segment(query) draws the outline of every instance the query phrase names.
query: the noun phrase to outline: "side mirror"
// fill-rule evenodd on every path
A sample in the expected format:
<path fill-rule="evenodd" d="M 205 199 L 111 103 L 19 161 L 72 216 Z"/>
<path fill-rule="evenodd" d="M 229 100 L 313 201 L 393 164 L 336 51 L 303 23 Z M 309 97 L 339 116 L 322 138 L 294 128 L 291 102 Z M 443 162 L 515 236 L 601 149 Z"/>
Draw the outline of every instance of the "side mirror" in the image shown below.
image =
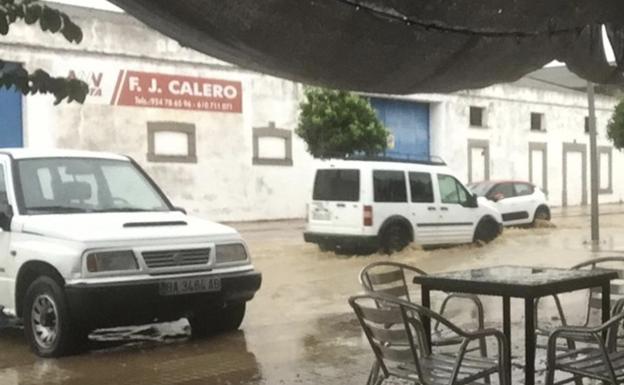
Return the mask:
<path fill-rule="evenodd" d="M 0 229 L 3 231 L 10 231 L 11 226 L 11 222 L 13 215 L 13 211 L 11 206 L 5 206 L 3 211 L 0 211 Z"/>
<path fill-rule="evenodd" d="M 177 207 L 177 206 L 173 208 L 175 210 L 173 211 L 178 211 L 183 213 L 183 214 L 187 215 L 187 213 L 186 209 L 185 209 L 181 207 Z"/>
<path fill-rule="evenodd" d="M 473 208 L 477 208 L 478 206 L 478 202 L 476 193 L 472 195 L 469 195 L 466 201 L 463 205 L 465 207 Z"/>

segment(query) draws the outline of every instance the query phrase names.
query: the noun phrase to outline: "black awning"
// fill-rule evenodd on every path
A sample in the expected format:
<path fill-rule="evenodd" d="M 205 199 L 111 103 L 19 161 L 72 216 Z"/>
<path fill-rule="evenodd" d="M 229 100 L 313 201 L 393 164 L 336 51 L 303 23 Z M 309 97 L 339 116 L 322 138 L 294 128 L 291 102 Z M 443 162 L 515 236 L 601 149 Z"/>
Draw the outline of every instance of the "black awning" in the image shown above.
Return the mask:
<path fill-rule="evenodd" d="M 442 92 L 481 87 L 496 83 L 513 81 L 555 59 L 565 62 L 571 70 L 583 78 L 602 84 L 624 84 L 624 0 L 280 0 L 110 0 L 153 28 L 196 50 L 243 67 L 302 82 L 352 90 L 391 93 Z M 606 24 L 612 41 L 620 69 L 606 62 L 603 51 L 601 27 Z"/>

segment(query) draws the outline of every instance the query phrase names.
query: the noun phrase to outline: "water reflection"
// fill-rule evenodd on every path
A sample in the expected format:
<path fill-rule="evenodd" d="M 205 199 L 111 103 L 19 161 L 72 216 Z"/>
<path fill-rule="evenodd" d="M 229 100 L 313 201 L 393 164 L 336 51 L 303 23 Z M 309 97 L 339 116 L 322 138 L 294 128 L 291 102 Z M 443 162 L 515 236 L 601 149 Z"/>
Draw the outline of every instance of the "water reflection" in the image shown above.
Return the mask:
<path fill-rule="evenodd" d="M 245 333 L 241 331 L 199 340 L 190 340 L 187 322 L 177 322 L 133 328 L 122 328 L 98 331 L 91 336 L 87 353 L 56 360 L 40 359 L 31 354 L 20 331 L 14 329 L 0 330 L 0 385 L 45 385 L 49 384 L 84 385 L 115 384 L 119 385 L 160 384 L 259 384 L 262 376 L 255 355 L 248 350 Z"/>

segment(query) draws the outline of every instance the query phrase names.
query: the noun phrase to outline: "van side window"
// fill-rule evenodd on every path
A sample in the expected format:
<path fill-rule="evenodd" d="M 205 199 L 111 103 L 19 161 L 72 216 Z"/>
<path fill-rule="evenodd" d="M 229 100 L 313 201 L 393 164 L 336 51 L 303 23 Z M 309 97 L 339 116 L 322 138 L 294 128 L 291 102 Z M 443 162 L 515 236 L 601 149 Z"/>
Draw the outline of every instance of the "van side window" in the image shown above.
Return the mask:
<path fill-rule="evenodd" d="M 319 169 L 316 174 L 313 193 L 313 200 L 322 201 L 359 201 L 360 179 L 360 171 L 355 169 Z"/>
<path fill-rule="evenodd" d="M 428 173 L 410 172 L 409 174 L 411 194 L 411 198 L 412 202 L 417 203 L 430 203 L 434 202 L 433 190 L 432 185 L 431 175 Z"/>
<path fill-rule="evenodd" d="M 407 202 L 407 198 L 405 174 L 403 171 L 373 171 L 374 197 L 374 202 Z"/>
<path fill-rule="evenodd" d="M 441 202 L 447 204 L 466 204 L 468 200 L 469 193 L 465 189 L 454 177 L 448 175 L 438 174 L 438 180 L 441 199 Z"/>

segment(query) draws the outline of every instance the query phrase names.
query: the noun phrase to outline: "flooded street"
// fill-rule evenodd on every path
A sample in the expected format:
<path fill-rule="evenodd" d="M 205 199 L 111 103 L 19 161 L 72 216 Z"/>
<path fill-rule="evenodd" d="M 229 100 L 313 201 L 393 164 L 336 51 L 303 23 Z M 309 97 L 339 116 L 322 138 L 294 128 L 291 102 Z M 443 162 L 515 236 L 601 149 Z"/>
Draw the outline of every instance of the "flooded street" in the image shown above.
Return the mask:
<path fill-rule="evenodd" d="M 601 250 L 592 251 L 585 242 L 589 236 L 589 218 L 581 209 L 558 210 L 553 221 L 555 228 L 507 229 L 502 237 L 483 247 L 473 245 L 433 250 L 411 247 L 396 255 L 351 256 L 320 252 L 317 247 L 303 242 L 301 234 L 303 223 L 298 221 L 236 225 L 251 247 L 256 267 L 263 273 L 263 284 L 255 299 L 250 302 L 241 331 L 197 341 L 189 339 L 189 328 L 186 321 L 150 326 L 100 331 L 92 335 L 88 351 L 81 355 L 55 360 L 43 360 L 31 355 L 20 329 L 0 329 L 0 385 L 63 384 L 71 385 L 128 384 L 229 384 L 365 384 L 372 357 L 347 302 L 348 297 L 361 291 L 357 278 L 360 269 L 371 262 L 389 259 L 410 264 L 429 272 L 508 264 L 568 267 L 593 256 L 624 255 L 624 206 L 603 206 Z M 523 310 L 520 302 L 512 301 L 512 319 L 514 323 L 513 355 L 520 356 L 522 318 Z M 500 298 L 484 298 L 486 323 L 500 328 L 501 316 Z M 583 294 L 567 295 L 563 304 L 578 309 L 570 312 L 571 319 L 584 316 L 582 309 Z M 462 325 L 469 325 L 470 314 L 458 307 L 448 314 Z M 546 304 L 540 316 L 549 321 L 553 316 Z"/>

